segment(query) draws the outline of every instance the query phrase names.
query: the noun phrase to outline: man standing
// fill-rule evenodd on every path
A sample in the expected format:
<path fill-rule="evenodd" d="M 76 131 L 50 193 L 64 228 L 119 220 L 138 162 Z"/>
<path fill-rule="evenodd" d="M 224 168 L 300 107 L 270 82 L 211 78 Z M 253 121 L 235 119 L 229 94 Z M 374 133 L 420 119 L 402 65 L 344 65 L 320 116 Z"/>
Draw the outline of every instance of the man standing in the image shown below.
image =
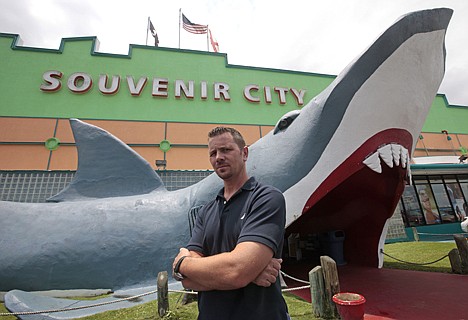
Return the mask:
<path fill-rule="evenodd" d="M 173 264 L 173 273 L 176 280 L 181 280 L 185 287 L 199 292 L 198 298 L 199 320 L 218 320 L 222 319 L 241 320 L 255 319 L 282 320 L 288 319 L 287 306 L 283 298 L 278 275 L 280 268 L 285 222 L 285 201 L 281 192 L 275 188 L 261 184 L 252 177 L 248 177 L 245 165 L 248 157 L 248 149 L 241 134 L 233 128 L 216 127 L 208 135 L 208 144 L 210 161 L 216 173 L 224 182 L 224 186 L 213 201 L 209 202 L 199 211 L 191 239 L 186 249 L 182 247 Z"/>

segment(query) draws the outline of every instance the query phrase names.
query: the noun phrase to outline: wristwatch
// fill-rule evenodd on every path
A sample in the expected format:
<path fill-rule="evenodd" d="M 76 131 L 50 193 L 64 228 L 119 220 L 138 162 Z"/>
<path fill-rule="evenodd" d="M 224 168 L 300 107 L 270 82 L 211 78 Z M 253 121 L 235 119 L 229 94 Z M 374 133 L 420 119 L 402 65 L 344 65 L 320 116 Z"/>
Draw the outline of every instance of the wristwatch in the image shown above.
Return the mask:
<path fill-rule="evenodd" d="M 182 256 L 177 262 L 173 270 L 173 278 L 177 281 L 181 281 L 185 279 L 185 276 L 179 271 L 182 261 L 188 256 Z"/>

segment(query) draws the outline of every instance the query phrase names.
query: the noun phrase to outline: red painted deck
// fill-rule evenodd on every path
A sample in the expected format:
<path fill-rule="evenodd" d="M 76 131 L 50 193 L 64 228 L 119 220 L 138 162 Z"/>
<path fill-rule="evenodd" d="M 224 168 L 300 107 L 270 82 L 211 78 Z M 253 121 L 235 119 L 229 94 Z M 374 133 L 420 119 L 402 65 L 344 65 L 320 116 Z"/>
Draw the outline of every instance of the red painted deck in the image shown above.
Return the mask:
<path fill-rule="evenodd" d="M 457 320 L 468 319 L 468 275 L 462 275 L 389 269 L 383 269 L 355 266 L 343 266 L 338 268 L 338 273 L 341 291 L 361 293 L 366 299 L 364 320 L 393 319 L 426 320 L 430 319 L 445 320 Z M 299 279 L 308 279 L 308 271 L 313 268 L 303 265 L 285 265 L 283 271 Z M 310 289 L 291 292 L 311 302 Z M 304 285 L 284 278 L 290 287 Z"/>

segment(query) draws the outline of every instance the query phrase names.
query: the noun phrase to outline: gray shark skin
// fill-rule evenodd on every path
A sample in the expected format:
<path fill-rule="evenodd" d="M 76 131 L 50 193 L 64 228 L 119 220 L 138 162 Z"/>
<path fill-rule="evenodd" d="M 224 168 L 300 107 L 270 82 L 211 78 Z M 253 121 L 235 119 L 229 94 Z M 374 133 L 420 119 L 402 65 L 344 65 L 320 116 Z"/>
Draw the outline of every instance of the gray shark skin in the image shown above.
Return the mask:
<path fill-rule="evenodd" d="M 275 186 L 285 194 L 287 206 L 287 232 L 321 232 L 339 229 L 346 230 L 345 253 L 349 262 L 377 266 L 381 259 L 378 250 L 385 238 L 387 220 L 391 215 L 401 195 L 409 169 L 409 160 L 429 109 L 442 80 L 445 68 L 445 34 L 453 10 L 442 8 L 411 13 L 399 19 L 341 73 L 329 87 L 298 112 L 289 113 L 279 121 L 274 130 L 251 146 L 247 165 L 249 173 L 260 181 Z M 0 202 L 0 290 L 34 290 L 92 288 L 123 288 L 153 283 L 159 271 L 171 270 L 172 259 L 189 238 L 188 210 L 210 201 L 222 186 L 222 181 L 214 174 L 188 188 L 170 192 L 165 189 L 159 178 L 145 161 L 119 140 L 103 130 L 72 118 L 71 123 L 78 149 L 79 163 L 75 179 L 68 188 L 50 199 L 58 203 L 34 204 Z M 363 198 L 356 190 L 367 195 Z"/>

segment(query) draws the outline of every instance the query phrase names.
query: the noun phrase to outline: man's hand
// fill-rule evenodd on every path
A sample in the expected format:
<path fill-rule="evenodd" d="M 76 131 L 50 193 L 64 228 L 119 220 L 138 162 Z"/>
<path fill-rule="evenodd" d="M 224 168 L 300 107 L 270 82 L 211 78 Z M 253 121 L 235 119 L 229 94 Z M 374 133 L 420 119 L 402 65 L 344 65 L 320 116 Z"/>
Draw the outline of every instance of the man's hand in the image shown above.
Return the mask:
<path fill-rule="evenodd" d="M 280 271 L 281 267 L 282 259 L 280 259 L 272 258 L 269 263 L 256 278 L 253 282 L 254 283 L 259 286 L 267 287 L 271 286 L 272 283 L 275 283 Z"/>
<path fill-rule="evenodd" d="M 258 276 L 258 285 L 265 286 L 270 286 L 272 282 L 275 282 L 280 268 L 281 260 L 276 258 L 272 260 L 273 250 L 269 247 L 261 243 L 245 241 L 237 244 L 233 251 L 227 252 L 205 257 L 201 253 L 181 248 L 173 263 L 174 268 L 182 257 L 187 257 L 179 265 L 178 272 L 185 277 L 181 282 L 185 288 L 190 288 L 196 291 L 221 290 L 232 290 L 242 288 L 254 282 Z"/>
<path fill-rule="evenodd" d="M 180 248 L 179 254 L 176 256 L 173 262 L 173 269 L 175 268 L 176 264 L 179 260 L 181 258 L 184 256 L 191 256 L 190 251 L 188 249 L 184 248 Z"/>

